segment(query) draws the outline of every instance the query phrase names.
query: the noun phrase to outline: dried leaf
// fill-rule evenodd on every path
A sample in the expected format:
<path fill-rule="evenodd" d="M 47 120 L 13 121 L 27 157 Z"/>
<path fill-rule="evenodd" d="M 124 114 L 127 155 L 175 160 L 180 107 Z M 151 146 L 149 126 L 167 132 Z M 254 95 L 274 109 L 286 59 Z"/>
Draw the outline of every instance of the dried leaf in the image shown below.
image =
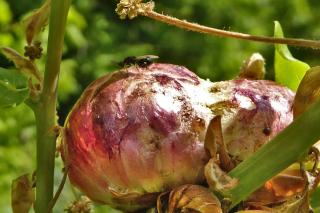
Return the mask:
<path fill-rule="evenodd" d="M 258 203 L 261 205 L 259 206 L 274 205 L 283 202 L 292 197 L 300 193 L 304 190 L 306 184 L 306 180 L 302 176 L 299 169 L 287 169 L 281 173 L 265 183 L 263 187 L 254 192 L 247 201 L 249 203 Z"/>
<path fill-rule="evenodd" d="M 306 190 L 306 191 L 299 196 L 297 196 L 289 200 L 280 206 L 273 208 L 273 211 L 271 212 L 280 213 L 308 213 L 310 212 L 309 205 L 309 193 L 307 189 Z"/>
<path fill-rule="evenodd" d="M 306 184 L 306 180 L 301 176 L 300 170 L 285 170 L 285 171 L 276 176 L 265 184 L 272 188 L 275 193 L 276 196 L 289 197 L 297 194 L 300 192 L 302 192 Z"/>
<path fill-rule="evenodd" d="M 201 186 L 195 185 L 183 185 L 173 190 L 169 193 L 164 193 L 158 197 L 157 205 L 157 209 L 159 213 L 170 213 L 181 212 L 185 213 L 189 212 L 189 213 L 193 212 L 204 213 L 222 213 L 221 205 L 218 199 L 206 188 Z"/>
<path fill-rule="evenodd" d="M 35 192 L 33 186 L 33 182 L 31 176 L 32 175 L 26 174 L 22 176 L 21 176 L 16 179 L 12 181 L 12 189 L 11 193 L 12 203 L 11 201 L 13 213 L 28 213 L 33 204 L 35 200 Z"/>
<path fill-rule="evenodd" d="M 230 157 L 227 151 L 227 150 L 226 146 L 224 142 L 222 130 L 222 125 L 221 121 L 222 117 L 218 115 L 211 120 L 209 125 L 208 128 L 205 140 L 205 148 L 209 150 L 210 153 L 212 158 L 216 160 L 218 153 L 219 159 L 219 164 L 220 168 L 226 172 L 228 172 L 232 170 L 235 166 L 235 164 Z"/>
<path fill-rule="evenodd" d="M 205 169 L 205 176 L 208 184 L 211 190 L 216 191 L 222 192 L 223 193 L 228 190 L 229 190 L 237 185 L 238 181 L 238 180 L 231 177 L 226 173 L 215 163 L 214 159 L 210 159 L 210 161 L 206 164 Z"/>
<path fill-rule="evenodd" d="M 38 81 L 38 82 L 42 82 L 42 77 L 37 68 L 33 62 L 27 59 L 22 56 L 16 51 L 10 48 L 4 47 L 5 48 L 1 48 L 2 53 L 10 60 L 13 61 L 16 67 L 21 70 L 24 75 L 28 77 L 32 77 Z"/>
<path fill-rule="evenodd" d="M 320 66 L 316 67 L 314 67 L 308 70 L 298 87 L 294 102 L 293 107 L 294 116 L 296 117 L 303 113 L 309 106 L 317 100 L 320 95 Z"/>
<path fill-rule="evenodd" d="M 26 39 L 28 44 L 30 45 L 32 42 L 35 36 L 47 25 L 50 13 L 51 5 L 51 0 L 47 0 L 41 7 L 36 10 L 28 17 L 24 20 L 26 27 Z"/>

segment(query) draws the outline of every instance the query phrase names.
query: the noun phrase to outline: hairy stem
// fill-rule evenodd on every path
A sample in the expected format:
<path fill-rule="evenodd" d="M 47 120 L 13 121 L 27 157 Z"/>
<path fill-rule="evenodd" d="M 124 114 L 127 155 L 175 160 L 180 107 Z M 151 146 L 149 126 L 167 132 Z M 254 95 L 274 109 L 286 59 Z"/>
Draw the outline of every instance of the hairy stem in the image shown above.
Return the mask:
<path fill-rule="evenodd" d="M 160 14 L 152 10 L 146 11 L 140 14 L 145 16 L 165 23 L 171 25 L 184 29 L 197 32 L 216 36 L 227 37 L 245 40 L 265 43 L 276 44 L 285 44 L 295 46 L 307 47 L 316 49 L 320 49 L 320 42 L 318 41 L 302 39 L 284 38 L 278 38 L 263 36 L 258 36 L 247 34 L 236 32 L 222 30 L 201 25 L 172 17 L 166 15 Z"/>
<path fill-rule="evenodd" d="M 57 87 L 60 68 L 65 28 L 68 11 L 72 0 L 52 0 L 51 7 L 51 12 L 49 26 L 49 30 L 47 58 L 44 79 L 43 90 L 40 97 L 40 101 L 35 109 L 37 132 L 37 147 L 36 196 L 35 213 L 43 213 L 52 212 L 49 209 L 49 204 L 53 197 L 54 177 L 54 165 L 56 142 L 56 138 L 55 127 L 57 123 L 56 118 Z"/>

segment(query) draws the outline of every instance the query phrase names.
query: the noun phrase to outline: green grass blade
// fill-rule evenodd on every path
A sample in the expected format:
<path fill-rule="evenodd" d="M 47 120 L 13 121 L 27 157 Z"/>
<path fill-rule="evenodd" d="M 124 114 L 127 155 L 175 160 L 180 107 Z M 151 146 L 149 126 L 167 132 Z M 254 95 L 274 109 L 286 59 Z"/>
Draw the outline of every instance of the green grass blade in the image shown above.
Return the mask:
<path fill-rule="evenodd" d="M 229 175 L 240 180 L 237 186 L 229 191 L 228 194 L 231 198 L 233 207 L 241 201 L 246 199 L 249 195 L 261 186 L 268 180 L 301 158 L 303 154 L 307 152 L 310 147 L 320 138 L 320 101 L 318 101 L 310 107 L 307 111 L 297 118 L 294 122 L 267 144 L 260 149 L 252 156 L 248 159 L 244 161 L 229 173 Z"/>

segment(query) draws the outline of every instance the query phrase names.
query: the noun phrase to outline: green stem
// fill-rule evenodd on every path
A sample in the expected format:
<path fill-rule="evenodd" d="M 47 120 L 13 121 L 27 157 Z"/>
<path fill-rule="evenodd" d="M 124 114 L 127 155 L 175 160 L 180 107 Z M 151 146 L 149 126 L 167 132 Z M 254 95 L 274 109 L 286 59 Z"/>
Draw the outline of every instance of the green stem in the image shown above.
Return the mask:
<path fill-rule="evenodd" d="M 35 110 L 37 133 L 37 165 L 36 196 L 35 213 L 45 213 L 50 212 L 49 208 L 49 204 L 53 197 L 54 177 L 54 165 L 56 142 L 56 134 L 54 130 L 57 123 L 56 118 L 57 87 L 60 69 L 60 65 L 67 17 L 68 11 L 71 4 L 71 0 L 52 0 L 51 7 L 51 12 L 49 26 L 49 32 L 47 54 L 46 68 L 44 78 L 43 91 L 39 102 Z"/>

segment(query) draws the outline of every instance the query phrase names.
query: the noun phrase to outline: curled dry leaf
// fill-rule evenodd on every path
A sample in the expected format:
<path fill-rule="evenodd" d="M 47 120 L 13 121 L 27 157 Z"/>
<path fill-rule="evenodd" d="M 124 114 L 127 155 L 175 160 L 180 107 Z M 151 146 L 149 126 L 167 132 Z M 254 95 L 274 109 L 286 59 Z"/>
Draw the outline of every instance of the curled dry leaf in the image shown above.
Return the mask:
<path fill-rule="evenodd" d="M 204 173 L 208 184 L 211 190 L 221 192 L 223 193 L 228 190 L 232 188 L 237 185 L 238 180 L 233 178 L 229 176 L 218 166 L 214 160 L 215 159 L 210 159 L 208 163 L 206 164 Z"/>
<path fill-rule="evenodd" d="M 35 192 L 33 186 L 33 182 L 30 174 L 25 174 L 12 181 L 11 196 L 11 202 L 13 213 L 28 213 L 33 204 L 35 200 Z"/>
<path fill-rule="evenodd" d="M 265 183 L 263 187 L 262 187 L 252 194 L 250 198 L 246 201 L 249 205 L 253 204 L 260 206 L 273 205 L 278 204 L 285 201 L 290 198 L 300 193 L 305 189 L 306 181 L 301 174 L 299 169 L 291 169 L 289 168 Z"/>
<path fill-rule="evenodd" d="M 308 187 L 306 187 L 304 192 L 299 195 L 292 198 L 287 201 L 283 204 L 277 207 L 273 208 L 272 212 L 277 213 L 308 213 L 310 212 L 309 203 L 309 196 Z"/>
<path fill-rule="evenodd" d="M 309 213 L 309 196 L 310 192 L 318 185 L 319 181 L 319 173 L 318 168 L 313 168 L 309 171 L 304 170 L 304 164 L 302 164 L 302 170 L 299 169 L 289 168 L 267 182 L 264 187 L 261 188 L 252 195 L 245 205 L 250 207 L 254 206 L 259 208 L 268 206 L 272 208 L 271 212 L 280 213 Z"/>
<path fill-rule="evenodd" d="M 51 5 L 51 0 L 47 0 L 41 7 L 36 10 L 28 17 L 24 20 L 26 27 L 26 32 L 25 30 L 26 35 L 26 39 L 28 44 L 30 45 L 32 42 L 35 36 L 47 25 L 50 13 Z"/>
<path fill-rule="evenodd" d="M 2 53 L 10 60 L 13 61 L 13 62 L 15 65 L 22 73 L 23 74 L 28 77 L 32 77 L 33 78 L 39 82 L 42 82 L 42 77 L 35 64 L 31 61 L 27 59 L 22 56 L 16 51 L 10 48 L 4 47 L 5 48 L 1 48 Z"/>
<path fill-rule="evenodd" d="M 157 211 L 160 213 L 171 213 L 180 212 L 189 213 L 193 212 L 204 213 L 222 213 L 221 205 L 218 199 L 206 188 L 201 186 L 195 185 L 183 185 L 173 190 L 169 193 L 165 193 L 159 196 L 157 202 Z"/>
<path fill-rule="evenodd" d="M 211 120 L 208 127 L 205 140 L 205 148 L 209 151 L 212 158 L 215 159 L 217 158 L 217 154 L 218 154 L 219 166 L 220 166 L 222 170 L 227 172 L 232 170 L 235 166 L 235 164 L 232 160 L 228 154 L 226 146 L 224 142 L 223 137 L 221 120 L 222 116 L 218 115 Z"/>

